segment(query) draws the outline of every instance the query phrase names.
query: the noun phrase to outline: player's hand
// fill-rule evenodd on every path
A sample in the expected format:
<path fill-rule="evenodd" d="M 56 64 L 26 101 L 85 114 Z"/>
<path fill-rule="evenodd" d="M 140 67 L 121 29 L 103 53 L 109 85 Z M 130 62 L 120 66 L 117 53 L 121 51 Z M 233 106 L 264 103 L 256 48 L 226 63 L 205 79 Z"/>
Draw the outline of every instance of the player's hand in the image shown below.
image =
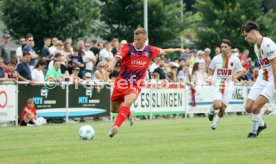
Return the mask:
<path fill-rule="evenodd" d="M 188 54 L 190 52 L 188 50 L 184 49 L 180 49 L 180 53 L 183 54 Z"/>

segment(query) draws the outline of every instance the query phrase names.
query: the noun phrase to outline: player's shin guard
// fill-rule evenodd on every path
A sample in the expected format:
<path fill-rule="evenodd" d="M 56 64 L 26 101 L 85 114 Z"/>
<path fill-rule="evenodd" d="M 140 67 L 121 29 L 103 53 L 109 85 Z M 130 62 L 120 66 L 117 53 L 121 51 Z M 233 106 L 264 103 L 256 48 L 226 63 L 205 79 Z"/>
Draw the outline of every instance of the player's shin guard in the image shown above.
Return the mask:
<path fill-rule="evenodd" d="M 120 110 L 117 116 L 117 117 L 113 126 L 115 126 L 120 127 L 121 125 L 128 116 L 129 116 L 130 112 L 130 108 L 126 106 L 122 106 L 121 105 Z"/>
<path fill-rule="evenodd" d="M 259 126 L 261 119 L 261 114 L 252 114 L 251 125 L 251 133 L 257 134 L 257 130 Z"/>

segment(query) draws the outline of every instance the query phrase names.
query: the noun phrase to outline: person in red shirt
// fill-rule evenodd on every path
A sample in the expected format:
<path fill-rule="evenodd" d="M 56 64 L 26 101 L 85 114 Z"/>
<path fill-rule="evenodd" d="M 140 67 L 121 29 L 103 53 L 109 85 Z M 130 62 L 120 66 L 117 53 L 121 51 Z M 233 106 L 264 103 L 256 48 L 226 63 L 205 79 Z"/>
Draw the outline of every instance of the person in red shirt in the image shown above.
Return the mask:
<path fill-rule="evenodd" d="M 113 125 L 108 134 L 109 137 L 112 137 L 118 133 L 119 128 L 127 117 L 130 121 L 130 125 L 134 124 L 133 123 L 133 118 L 130 111 L 131 106 L 137 98 L 141 90 L 145 76 L 148 69 L 152 60 L 156 57 L 161 54 L 165 55 L 176 52 L 180 52 L 182 54 L 187 54 L 188 52 L 187 50 L 178 48 L 162 49 L 150 45 L 146 45 L 147 37 L 147 31 L 143 28 L 139 28 L 134 31 L 134 43 L 124 44 L 119 52 L 115 56 L 108 64 L 107 71 L 111 72 L 114 68 L 116 63 L 121 60 L 121 65 L 120 72 L 119 76 L 115 80 L 113 92 L 111 98 L 112 109 L 110 110 L 114 113 L 118 113 L 117 117 Z"/>
<path fill-rule="evenodd" d="M 33 124 L 33 126 L 36 122 L 37 114 L 35 106 L 35 103 L 33 99 L 31 98 L 30 97 L 27 101 L 27 105 L 24 108 L 22 112 L 22 113 L 19 124 L 21 126 L 27 126 L 27 124 Z"/>
<path fill-rule="evenodd" d="M 248 58 L 249 54 L 249 50 L 248 49 L 244 49 L 244 50 L 240 57 L 240 62 L 241 60 L 242 65 L 246 71 L 249 71 L 250 67 L 251 58 Z"/>

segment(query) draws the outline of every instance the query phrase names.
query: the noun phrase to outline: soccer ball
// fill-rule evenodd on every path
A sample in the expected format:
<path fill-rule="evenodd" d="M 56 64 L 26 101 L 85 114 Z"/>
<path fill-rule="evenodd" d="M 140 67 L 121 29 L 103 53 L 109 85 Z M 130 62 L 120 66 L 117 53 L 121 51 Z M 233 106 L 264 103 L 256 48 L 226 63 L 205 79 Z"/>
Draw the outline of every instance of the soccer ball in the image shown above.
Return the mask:
<path fill-rule="evenodd" d="M 92 126 L 88 125 L 84 125 L 80 127 L 79 131 L 79 135 L 82 140 L 93 140 L 95 135 L 95 132 Z"/>

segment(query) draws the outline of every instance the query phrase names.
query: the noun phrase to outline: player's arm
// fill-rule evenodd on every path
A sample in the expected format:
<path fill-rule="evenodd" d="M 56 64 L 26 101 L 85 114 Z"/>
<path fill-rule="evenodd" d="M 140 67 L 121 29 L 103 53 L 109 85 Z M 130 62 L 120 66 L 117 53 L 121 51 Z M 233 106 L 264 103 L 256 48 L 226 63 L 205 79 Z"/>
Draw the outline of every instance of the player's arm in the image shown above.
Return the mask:
<path fill-rule="evenodd" d="M 270 60 L 270 64 L 271 64 L 274 78 L 274 82 L 275 88 L 276 90 L 276 58 L 274 58 Z"/>
<path fill-rule="evenodd" d="M 112 72 L 117 62 L 121 60 L 122 59 L 118 56 L 114 56 L 116 57 L 112 58 L 112 60 L 108 62 L 107 70 L 108 72 Z"/>
<path fill-rule="evenodd" d="M 238 79 L 243 76 L 245 72 L 242 70 L 243 71 L 239 71 L 237 74 L 233 75 L 233 79 L 236 80 L 234 79 Z"/>
<path fill-rule="evenodd" d="M 162 49 L 160 53 L 160 55 L 166 55 L 176 52 L 180 52 L 182 54 L 188 54 L 188 51 L 186 49 L 176 48 L 171 48 L 167 49 Z"/>

